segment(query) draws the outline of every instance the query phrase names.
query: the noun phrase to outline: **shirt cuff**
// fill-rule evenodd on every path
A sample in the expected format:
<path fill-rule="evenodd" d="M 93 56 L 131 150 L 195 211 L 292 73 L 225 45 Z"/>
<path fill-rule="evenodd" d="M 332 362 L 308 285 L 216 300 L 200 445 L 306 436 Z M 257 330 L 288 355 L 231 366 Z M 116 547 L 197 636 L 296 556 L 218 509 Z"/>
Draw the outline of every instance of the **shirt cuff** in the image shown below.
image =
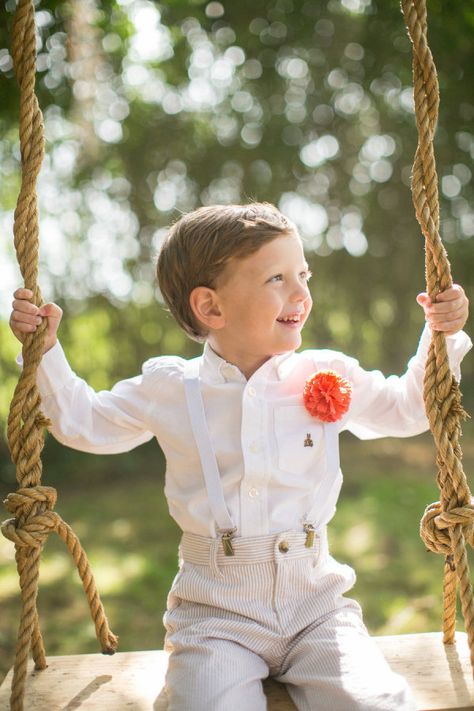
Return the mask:
<path fill-rule="evenodd" d="M 449 365 L 458 383 L 461 377 L 460 365 L 464 357 L 473 346 L 471 339 L 463 330 L 446 337 L 446 343 L 448 354 Z M 432 332 L 428 324 L 425 324 L 420 340 L 416 354 L 412 360 L 418 361 L 425 365 L 431 341 Z"/>
<path fill-rule="evenodd" d="M 67 360 L 63 349 L 58 340 L 53 347 L 44 354 L 40 362 L 37 372 L 37 386 L 43 398 L 47 397 L 57 392 L 67 385 L 75 376 L 74 372 L 71 368 Z M 17 363 L 21 368 L 23 364 L 23 359 L 20 353 L 16 360 Z"/>

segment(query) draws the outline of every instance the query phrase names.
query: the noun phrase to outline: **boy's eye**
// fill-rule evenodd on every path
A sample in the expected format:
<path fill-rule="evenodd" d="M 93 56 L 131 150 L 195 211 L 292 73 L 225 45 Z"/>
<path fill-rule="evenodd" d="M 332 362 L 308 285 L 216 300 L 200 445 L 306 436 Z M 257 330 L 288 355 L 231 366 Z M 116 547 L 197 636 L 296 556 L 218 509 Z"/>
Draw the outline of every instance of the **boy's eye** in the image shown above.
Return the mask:
<path fill-rule="evenodd" d="M 299 278 L 303 280 L 303 281 L 307 281 L 311 278 L 312 274 L 310 270 L 305 270 L 299 273 Z M 283 278 L 283 274 L 277 274 L 273 276 L 267 281 L 272 282 L 278 282 L 283 281 L 284 277 Z"/>

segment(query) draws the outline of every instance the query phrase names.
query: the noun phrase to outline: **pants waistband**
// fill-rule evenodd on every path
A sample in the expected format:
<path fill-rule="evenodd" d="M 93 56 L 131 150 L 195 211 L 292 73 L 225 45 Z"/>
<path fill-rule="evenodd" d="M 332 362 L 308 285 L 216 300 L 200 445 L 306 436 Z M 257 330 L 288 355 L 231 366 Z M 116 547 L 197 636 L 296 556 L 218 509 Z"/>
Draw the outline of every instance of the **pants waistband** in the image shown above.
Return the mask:
<path fill-rule="evenodd" d="M 298 531 L 288 531 L 274 534 L 251 537 L 236 537 L 232 538 L 233 555 L 226 555 L 220 538 L 211 538 L 189 533 L 183 533 L 180 545 L 180 558 L 185 561 L 199 565 L 210 565 L 215 564 L 219 566 L 242 565 L 316 556 L 319 558 L 327 552 L 327 542 L 326 529 L 315 533 L 312 547 L 306 547 L 307 537 L 306 533 Z"/>

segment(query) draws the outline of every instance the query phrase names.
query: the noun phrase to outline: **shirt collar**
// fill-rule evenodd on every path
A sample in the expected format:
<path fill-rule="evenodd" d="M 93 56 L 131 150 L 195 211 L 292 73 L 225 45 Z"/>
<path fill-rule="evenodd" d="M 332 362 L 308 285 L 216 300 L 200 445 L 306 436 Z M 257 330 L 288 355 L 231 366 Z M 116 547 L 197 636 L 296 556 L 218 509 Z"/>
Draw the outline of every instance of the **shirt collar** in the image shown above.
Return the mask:
<path fill-rule="evenodd" d="M 238 367 L 220 357 L 206 341 L 203 351 L 201 373 L 205 379 L 213 383 L 236 382 L 246 383 L 247 382 L 245 377 Z M 261 376 L 267 377 L 273 372 L 280 381 L 288 374 L 292 366 L 291 362 L 294 355 L 294 351 L 289 351 L 272 357 L 261 366 L 252 377 Z"/>

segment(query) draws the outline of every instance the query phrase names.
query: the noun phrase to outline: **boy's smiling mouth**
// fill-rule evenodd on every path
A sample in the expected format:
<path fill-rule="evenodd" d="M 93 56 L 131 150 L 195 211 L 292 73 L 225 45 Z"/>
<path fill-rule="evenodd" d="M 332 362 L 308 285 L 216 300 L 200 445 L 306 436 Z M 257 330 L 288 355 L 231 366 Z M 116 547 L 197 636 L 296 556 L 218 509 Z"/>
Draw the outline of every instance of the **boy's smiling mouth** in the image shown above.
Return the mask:
<path fill-rule="evenodd" d="M 295 326 L 300 324 L 303 313 L 294 313 L 278 318 L 276 322 L 289 326 Z"/>

